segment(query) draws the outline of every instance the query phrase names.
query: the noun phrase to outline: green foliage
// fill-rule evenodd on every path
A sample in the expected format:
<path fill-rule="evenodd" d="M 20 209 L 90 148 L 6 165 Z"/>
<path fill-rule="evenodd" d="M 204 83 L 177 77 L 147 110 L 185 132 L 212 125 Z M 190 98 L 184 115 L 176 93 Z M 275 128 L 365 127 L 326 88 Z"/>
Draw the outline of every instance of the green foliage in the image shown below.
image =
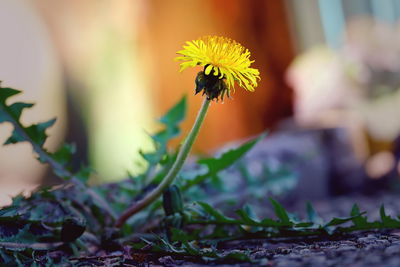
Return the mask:
<path fill-rule="evenodd" d="M 69 189 L 49 190 L 45 188 L 40 190 L 27 199 L 20 196 L 14 199 L 11 206 L 4 208 L 0 211 L 0 247 L 9 250 L 16 250 L 22 252 L 17 256 L 23 258 L 32 251 L 53 249 L 66 244 L 74 248 L 85 232 L 86 234 L 97 231 L 106 225 L 112 223 L 115 212 L 110 208 L 105 200 L 86 184 L 90 173 L 87 167 L 83 167 L 75 173 L 70 171 L 69 165 L 76 147 L 66 144 L 54 153 L 47 151 L 43 146 L 47 138 L 46 130 L 54 124 L 55 120 L 24 126 L 20 121 L 23 110 L 34 106 L 30 104 L 18 102 L 9 104 L 9 98 L 22 92 L 11 88 L 0 88 L 0 123 L 9 122 L 13 127 L 13 132 L 4 144 L 7 145 L 22 142 L 29 142 L 41 162 L 49 164 L 56 175 L 71 183 Z M 2 253 L 3 260 L 11 255 Z"/>
<path fill-rule="evenodd" d="M 288 215 L 286 211 L 280 203 L 279 203 L 275 200 L 271 198 L 270 197 L 270 201 L 274 208 L 275 213 L 280 220 L 280 223 L 281 221 L 282 225 L 286 225 L 290 226 L 292 224 Z"/>
<path fill-rule="evenodd" d="M 323 220 L 309 202 L 306 207 L 306 219 L 301 220 L 286 210 L 273 196 L 282 194 L 293 188 L 297 182 L 297 176 L 283 165 L 275 170 L 264 164 L 262 174 L 254 176 L 241 158 L 267 134 L 262 135 L 216 157 L 206 157 L 198 160 L 199 169 L 183 171 L 179 180 L 164 193 L 163 201 L 155 201 L 150 207 L 131 218 L 121 231 L 122 235 L 113 227 L 115 220 L 131 203 L 140 199 L 160 183 L 176 158 L 177 150 L 168 150 L 168 142 L 180 134 L 179 124 L 185 119 L 187 105 L 185 96 L 160 119 L 164 128 L 151 136 L 155 146 L 154 152 L 139 152 L 148 163 L 146 172 L 118 183 L 92 187 L 86 183 L 92 172 L 91 167 L 83 166 L 74 173 L 69 166 L 76 149 L 74 145 L 65 144 L 52 154 L 43 147 L 47 138 L 46 130 L 54 124 L 55 120 L 24 126 L 21 122 L 21 115 L 25 109 L 31 108 L 33 104 L 18 102 L 9 104 L 10 98 L 21 92 L 11 88 L 0 88 L 0 123 L 11 123 L 14 131 L 4 144 L 29 142 L 41 162 L 49 164 L 54 173 L 65 181 L 63 185 L 53 188 L 42 188 L 27 198 L 20 196 L 13 199 L 13 204 L 0 210 L 0 261 L 8 264 L 52 266 L 62 264 L 75 253 L 77 257 L 93 244 L 99 249 L 114 249 L 128 244 L 139 251 L 199 259 L 203 262 L 216 261 L 251 261 L 246 251 L 223 252 L 216 248 L 218 243 L 237 239 L 318 236 L 325 236 L 363 230 L 400 228 L 400 217 L 394 218 L 386 214 L 383 204 L 380 210 L 380 220 L 370 222 L 355 204 L 347 217 Z M 270 209 L 261 208 L 273 212 L 276 216 L 260 218 L 255 206 L 239 204 L 256 199 L 258 203 L 269 198 Z M 228 170 L 238 173 L 237 184 L 231 185 Z M 52 249 L 62 252 L 62 256 L 53 258 L 45 254 Z M 231 203 L 240 205 L 233 214 Z M 132 243 L 128 241 L 135 237 L 143 241 Z M 148 232 L 160 234 L 148 236 Z"/>
<path fill-rule="evenodd" d="M 6 140 L 5 144 L 12 144 L 26 141 L 41 147 L 44 143 L 47 137 L 46 132 L 45 134 L 46 129 L 53 125 L 55 123 L 55 119 L 50 120 L 46 122 L 31 125 L 27 127 L 23 127 L 20 122 L 20 118 L 22 113 L 24 109 L 33 107 L 34 104 L 17 102 L 7 106 L 6 101 L 10 97 L 18 94 L 22 92 L 11 88 L 0 88 L 0 109 L 1 113 L 0 118 L 0 122 L 10 122 L 14 126 L 14 130 L 11 136 Z M 37 149 L 34 147 L 35 151 Z"/>
<path fill-rule="evenodd" d="M 203 182 L 209 178 L 215 178 L 218 174 L 220 172 L 231 166 L 247 153 L 256 143 L 265 138 L 266 134 L 263 134 L 258 137 L 243 144 L 237 148 L 229 150 L 221 155 L 221 156 L 217 158 L 211 157 L 207 158 L 203 158 L 197 161 L 198 164 L 204 165 L 207 167 L 208 171 L 204 174 L 197 175 L 194 179 L 186 180 L 182 186 L 182 190 L 186 190 L 190 188 Z"/>
<path fill-rule="evenodd" d="M 198 162 L 200 164 L 206 165 L 209 171 L 210 176 L 216 175 L 218 172 L 223 170 L 229 167 L 246 153 L 261 139 L 265 138 L 266 134 L 263 134 L 257 138 L 249 141 L 239 147 L 235 149 L 232 149 L 224 153 L 218 158 L 212 158 L 214 157 L 200 159 Z"/>
<path fill-rule="evenodd" d="M 43 146 L 47 138 L 46 130 L 54 124 L 56 120 L 52 119 L 45 122 L 35 124 L 25 127 L 20 121 L 22 113 L 24 109 L 33 107 L 33 104 L 18 102 L 8 105 L 7 102 L 10 97 L 21 93 L 22 92 L 11 88 L 0 88 L 0 123 L 8 122 L 11 123 L 14 129 L 11 136 L 6 141 L 3 145 L 13 144 L 21 142 L 29 142 L 38 156 L 40 161 L 44 163 L 48 163 L 52 168 L 56 175 L 64 179 L 71 179 L 80 186 L 84 186 L 81 184 L 88 178 L 79 179 L 70 172 L 67 165 L 70 161 L 72 154 L 76 151 L 73 145 L 64 145 L 59 150 L 54 153 L 48 152 Z"/>
<path fill-rule="evenodd" d="M 307 204 L 307 219 L 303 220 L 298 220 L 296 216 L 291 215 L 278 201 L 270 198 L 270 202 L 275 213 L 276 219 L 267 217 L 262 219 L 258 219 L 253 210 L 247 207 L 240 209 L 236 211 L 237 218 L 233 218 L 223 214 L 224 213 L 203 202 L 197 202 L 195 206 L 190 208 L 187 212 L 185 224 L 201 226 L 202 231 L 198 231 L 194 239 L 208 243 L 212 240 L 216 241 L 236 239 L 249 239 L 259 237 L 271 238 L 282 237 L 309 236 L 342 234 L 354 231 L 376 229 L 392 229 L 400 227 L 400 217 L 396 219 L 386 215 L 384 207 L 381 208 L 381 219 L 378 221 L 369 222 L 365 216 L 365 212 L 360 213 L 356 204 L 352 209 L 348 217 L 338 218 L 333 218 L 326 222 L 319 216 L 310 203 Z M 222 226 L 225 230 L 221 231 Z"/>
<path fill-rule="evenodd" d="M 154 142 L 155 148 L 156 148 L 154 152 L 140 152 L 143 158 L 148 162 L 149 166 L 144 176 L 150 175 L 152 170 L 160 164 L 165 166 L 169 162 L 168 158 L 172 157 L 170 156 L 167 150 L 167 145 L 170 140 L 180 134 L 180 130 L 178 126 L 185 117 L 187 108 L 187 101 L 185 96 L 180 101 L 165 114 L 159 121 L 164 125 L 164 129 L 151 136 Z"/>
<path fill-rule="evenodd" d="M 4 262 L 19 260 L 27 264 L 34 261 L 31 255 L 35 252 L 54 250 L 62 247 L 62 246 L 71 248 L 76 247 L 79 240 L 85 240 L 86 220 L 83 213 L 77 211 L 73 206 L 61 201 L 61 196 L 57 196 L 45 190 L 38 192 L 28 199 L 19 196 L 14 199 L 12 205 L 2 209 L 0 215 L 0 245 L 2 253 L 0 257 Z M 47 261 L 49 259 L 44 259 L 40 262 Z M 95 230 L 97 228 L 92 225 Z"/>

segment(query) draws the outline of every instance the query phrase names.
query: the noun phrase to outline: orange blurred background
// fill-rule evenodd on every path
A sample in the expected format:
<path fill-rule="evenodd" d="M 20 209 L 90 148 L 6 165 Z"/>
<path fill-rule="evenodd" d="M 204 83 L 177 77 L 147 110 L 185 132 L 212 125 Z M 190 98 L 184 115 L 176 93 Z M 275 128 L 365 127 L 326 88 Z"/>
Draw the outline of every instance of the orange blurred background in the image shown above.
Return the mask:
<path fill-rule="evenodd" d="M 163 1 L 123 0 L 119 1 L 35 0 L 17 4 L 12 1 L 2 4 L 10 12 L 14 12 L 15 24 L 30 25 L 31 36 L 21 35 L 18 41 L 35 43 L 45 38 L 50 51 L 54 51 L 49 60 L 55 62 L 55 68 L 50 65 L 43 66 L 41 70 L 49 75 L 42 78 L 49 79 L 56 75 L 58 82 L 57 88 L 51 85 L 44 86 L 46 101 L 32 95 L 29 99 L 35 101 L 39 107 L 56 100 L 58 107 L 65 107 L 65 100 L 52 98 L 50 93 L 56 90 L 62 95 L 66 91 L 73 104 L 67 112 L 69 116 L 79 116 L 83 118 L 84 129 L 74 129 L 70 119 L 67 131 L 88 136 L 87 143 L 89 157 L 103 179 L 120 178 L 126 174 L 126 170 L 135 170 L 135 160 L 140 161 L 137 155 L 138 149 L 150 150 L 152 145 L 147 135 L 158 127 L 154 121 L 185 94 L 189 96 L 189 111 L 187 120 L 183 124 L 183 133 L 187 132 L 193 121 L 202 98 L 194 95 L 194 78 L 199 69 L 178 73 L 179 64 L 173 60 L 185 41 L 194 39 L 204 35 L 222 35 L 230 37 L 241 43 L 251 51 L 255 67 L 260 69 L 262 79 L 255 93 L 248 93 L 238 89 L 231 99 L 222 104 L 213 104 L 201 134 L 194 148 L 194 152 L 206 153 L 230 141 L 256 134 L 272 126 L 278 119 L 291 114 L 290 91 L 283 81 L 284 71 L 293 57 L 293 49 L 291 44 L 284 1 L 260 1 L 250 2 L 241 0 L 229 1 Z M 29 85 L 15 81 L 27 79 L 28 73 L 18 73 L 14 79 L 1 78 L 6 86 L 14 86 L 27 92 L 31 89 Z M 66 124 L 65 120 L 51 109 L 34 119 L 41 120 L 57 115 L 60 125 Z M 52 138 L 60 142 L 63 136 L 62 132 Z M 30 68 L 35 68 L 38 61 L 32 58 Z M 53 72 L 47 72 L 47 68 L 51 68 Z M 177 139 L 173 145 L 179 144 Z"/>
<path fill-rule="evenodd" d="M 227 1 L 185 1 L 121 1 L 115 2 L 83 1 L 57 1 L 42 0 L 37 1 L 41 14 L 48 25 L 69 75 L 74 79 L 85 80 L 85 72 L 93 60 L 99 64 L 108 64 L 96 58 L 107 56 L 105 50 L 110 49 L 111 53 L 119 53 L 120 45 L 131 44 L 123 56 L 131 57 L 133 76 L 137 77 L 141 86 L 138 97 L 132 100 L 131 105 L 137 105 L 146 100 L 155 116 L 159 116 L 185 94 L 189 95 L 189 118 L 184 124 L 184 129 L 189 129 L 202 98 L 192 96 L 194 89 L 194 78 L 199 69 L 194 70 L 190 73 L 178 74 L 178 63 L 173 61 L 176 51 L 180 50 L 185 41 L 194 39 L 204 35 L 225 35 L 237 40 L 252 51 L 255 61 L 254 66 L 260 69 L 262 79 L 255 93 L 251 94 L 238 90 L 234 97 L 235 101 L 227 101 L 222 105 L 213 105 L 213 111 L 208 116 L 204 131 L 195 146 L 195 152 L 206 152 L 217 147 L 226 142 L 258 133 L 271 126 L 281 118 L 291 114 L 290 91 L 284 82 L 284 71 L 293 58 L 294 54 L 289 34 L 289 30 L 284 1 L 260 1 L 250 2 L 241 0 Z M 103 75 L 115 71 L 109 66 L 105 66 Z M 103 45 L 110 46 L 99 53 L 98 48 Z"/>
<path fill-rule="evenodd" d="M 137 153 L 138 149 L 151 150 L 153 145 L 147 135 L 159 127 L 155 120 L 187 93 L 189 102 L 189 114 L 183 125 L 183 134 L 187 132 L 193 122 L 202 98 L 194 95 L 194 78 L 199 69 L 188 70 L 182 73 L 178 72 L 179 64 L 173 60 L 185 41 L 192 40 L 204 35 L 223 35 L 236 40 L 250 50 L 255 61 L 254 66 L 260 70 L 261 80 L 254 93 L 248 93 L 238 87 L 232 98 L 222 103 L 213 103 L 194 149 L 194 153 L 209 153 L 227 142 L 247 137 L 268 129 L 273 129 L 284 119 L 293 115 L 293 103 L 300 91 L 295 94 L 285 81 L 287 69 L 297 55 L 321 43 L 336 51 L 341 47 L 347 22 L 352 16 L 361 15 L 397 20 L 397 13 L 391 16 L 389 4 L 380 4 L 376 1 L 307 0 L 303 1 L 289 0 L 259 1 L 237 0 L 121 0 L 117 1 L 79 0 L 5 0 L 0 3 L 0 32 L 4 41 L 0 46 L 0 78 L 4 85 L 24 90 L 23 100 L 36 102 L 37 106 L 32 111 L 24 113 L 26 123 L 45 120 L 56 115 L 59 119 L 57 126 L 50 130 L 51 137 L 46 145 L 52 150 L 63 140 L 76 142 L 78 146 L 78 155 L 85 162 L 87 157 L 98 173 L 98 181 L 105 181 L 124 178 L 128 170 L 134 173 L 140 172 L 140 158 Z M 17 176 L 36 183 L 43 177 L 45 170 L 36 163 L 27 144 L 5 147 L 0 149 L 0 184 L 7 184 Z M 0 125 L 2 140 L 6 138 L 11 128 L 6 125 Z M 292 87 L 298 86 L 300 82 L 294 74 L 288 78 Z M 319 77 L 319 73 L 312 73 L 310 77 Z M 323 72 L 323 67 L 315 70 Z M 172 145 L 179 144 L 177 139 Z"/>

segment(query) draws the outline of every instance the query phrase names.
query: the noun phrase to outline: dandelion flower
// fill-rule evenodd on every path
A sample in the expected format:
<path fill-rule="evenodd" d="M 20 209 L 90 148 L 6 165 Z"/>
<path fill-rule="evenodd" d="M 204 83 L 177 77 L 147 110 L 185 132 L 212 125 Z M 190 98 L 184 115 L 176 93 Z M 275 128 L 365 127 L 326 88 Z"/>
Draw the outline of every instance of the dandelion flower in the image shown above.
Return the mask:
<path fill-rule="evenodd" d="M 250 59 L 250 52 L 240 44 L 233 40 L 225 37 L 215 36 L 205 36 L 193 41 L 189 41 L 183 46 L 183 50 L 177 52 L 180 56 L 176 57 L 175 60 L 184 61 L 180 65 L 180 72 L 189 67 L 194 67 L 198 65 L 203 66 L 204 70 L 198 73 L 196 80 L 196 94 L 204 90 L 203 93 L 207 95 L 208 99 L 214 99 L 223 98 L 225 94 L 230 95 L 230 91 L 234 89 L 235 80 L 240 86 L 249 91 L 254 91 L 260 78 L 258 70 L 249 66 L 255 61 Z"/>

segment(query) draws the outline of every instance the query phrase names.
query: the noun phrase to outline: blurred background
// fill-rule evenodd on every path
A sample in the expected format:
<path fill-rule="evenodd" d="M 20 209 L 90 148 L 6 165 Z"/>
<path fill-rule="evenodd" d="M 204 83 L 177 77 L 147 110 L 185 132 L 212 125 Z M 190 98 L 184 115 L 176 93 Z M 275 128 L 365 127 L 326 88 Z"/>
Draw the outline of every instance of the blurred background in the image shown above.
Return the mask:
<path fill-rule="evenodd" d="M 400 1 L 394 0 L 261 0 L 257 1 L 237 0 L 121 0 L 117 1 L 83 0 L 1 0 L 0 5 L 0 78 L 2 85 L 20 89 L 25 92 L 17 99 L 36 103 L 35 107 L 23 114 L 23 121 L 27 124 L 57 117 L 57 124 L 49 130 L 50 137 L 46 145 L 52 151 L 62 142 L 74 142 L 77 146 L 76 165 L 80 162 L 90 163 L 98 172 L 93 182 L 115 181 L 126 177 L 127 172 L 140 173 L 143 167 L 138 150 L 151 150 L 153 145 L 147 135 L 160 127 L 155 120 L 184 95 L 188 95 L 189 105 L 188 117 L 183 124 L 183 134 L 187 132 L 193 122 L 202 99 L 194 95 L 194 78 L 200 68 L 178 73 L 179 64 L 173 60 L 185 41 L 192 40 L 204 35 L 222 35 L 235 39 L 251 51 L 255 67 L 260 70 L 261 80 L 255 92 L 249 93 L 237 88 L 232 100 L 227 100 L 222 104 L 213 104 L 193 151 L 199 154 L 211 153 L 226 143 L 245 138 L 269 129 L 278 137 L 280 133 L 321 132 L 318 138 L 328 138 L 332 149 L 338 141 L 345 144 L 343 159 L 354 154 L 354 166 L 361 166 L 362 176 L 372 180 L 382 178 L 389 173 L 397 175 L 397 140 L 400 128 L 400 28 Z M 8 195 L 32 189 L 46 177 L 46 168 L 37 163 L 28 144 L 0 147 L 0 196 L 4 198 Z M 10 125 L 0 125 L 0 142 L 4 142 L 12 130 Z M 343 129 L 344 134 L 326 134 L 325 129 Z M 276 142 L 287 142 L 277 138 L 271 138 Z"/>

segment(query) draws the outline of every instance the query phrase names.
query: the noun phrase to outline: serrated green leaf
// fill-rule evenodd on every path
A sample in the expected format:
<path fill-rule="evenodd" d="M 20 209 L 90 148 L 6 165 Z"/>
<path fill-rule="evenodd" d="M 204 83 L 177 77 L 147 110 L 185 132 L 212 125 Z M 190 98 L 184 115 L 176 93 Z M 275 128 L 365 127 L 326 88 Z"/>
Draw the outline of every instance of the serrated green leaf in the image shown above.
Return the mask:
<path fill-rule="evenodd" d="M 281 223 L 285 225 L 291 225 L 292 223 L 287 212 L 281 204 L 272 198 L 269 198 L 269 200 L 273 206 L 276 216 L 279 218 Z"/>
<path fill-rule="evenodd" d="M 161 122 L 166 125 L 175 125 L 179 123 L 184 119 L 186 115 L 187 105 L 187 97 L 185 96 L 183 97 L 182 97 L 180 101 L 173 107 L 161 118 L 160 117 L 160 122 Z"/>
<path fill-rule="evenodd" d="M 380 213 L 381 221 L 384 222 L 387 217 L 384 205 L 383 203 L 380 208 Z"/>
<path fill-rule="evenodd" d="M 152 136 L 153 140 L 158 144 L 164 153 L 166 149 L 166 145 L 169 140 L 177 136 L 180 132 L 179 125 L 186 115 L 187 106 L 186 103 L 187 101 L 185 96 L 160 119 L 159 121 L 165 125 L 165 129 L 159 132 Z"/>
<path fill-rule="evenodd" d="M 14 144 L 14 143 L 26 141 L 34 143 L 36 145 L 42 146 L 46 140 L 47 136 L 45 132 L 47 128 L 53 125 L 55 121 L 55 119 L 45 122 L 32 125 L 28 127 L 23 127 L 19 120 L 22 112 L 25 108 L 29 108 L 34 105 L 30 103 L 17 102 L 10 105 L 7 105 L 6 101 L 9 97 L 20 93 L 21 91 L 10 88 L 0 88 L 0 123 L 3 122 L 8 121 L 12 123 L 14 127 L 12 134 L 6 141 L 4 144 Z"/>
<path fill-rule="evenodd" d="M 210 205 L 208 203 L 202 202 L 197 202 L 198 206 L 199 204 L 205 212 L 210 215 L 217 221 L 223 223 L 228 223 L 235 222 L 235 220 L 224 215 L 219 211 L 215 209 Z"/>
<path fill-rule="evenodd" d="M 386 215 L 386 210 L 385 212 L 384 204 L 382 204 L 380 210 L 381 222 L 382 220 L 383 227 L 390 228 L 399 228 L 400 226 L 400 221 L 394 220 L 396 219 L 391 218 L 391 216 Z"/>
<path fill-rule="evenodd" d="M 16 144 L 14 143 L 22 142 L 26 140 L 25 136 L 23 135 L 18 131 L 14 129 L 11 136 L 3 143 L 3 145 Z"/>
<path fill-rule="evenodd" d="M 45 134 L 46 129 L 50 127 L 55 123 L 56 119 L 51 119 L 51 120 L 44 122 L 32 125 L 26 128 L 26 131 L 29 136 L 33 141 L 34 142 L 40 146 L 43 146 L 44 142 L 45 143 L 47 136 L 46 132 Z"/>
<path fill-rule="evenodd" d="M 350 216 L 354 217 L 352 220 L 355 226 L 360 227 L 367 227 L 368 225 L 367 219 L 365 217 L 361 216 L 361 213 L 357 204 L 354 204 L 350 213 Z"/>
<path fill-rule="evenodd" d="M 336 217 L 332 219 L 326 224 L 325 225 L 324 227 L 327 227 L 339 225 L 346 223 L 353 220 L 354 218 L 355 217 L 359 217 L 357 216 L 351 216 L 353 217 L 341 218 L 336 218 Z"/>
<path fill-rule="evenodd" d="M 262 225 L 260 226 L 267 227 L 280 227 L 282 224 L 281 223 L 276 221 L 269 218 L 264 218 L 266 219 L 261 220 L 260 224 Z"/>
<path fill-rule="evenodd" d="M 211 157 L 209 158 L 203 158 L 197 161 L 198 163 L 207 166 L 208 170 L 207 174 L 201 174 L 190 180 L 184 182 L 186 183 L 181 187 L 182 192 L 193 186 L 199 184 L 203 182 L 209 178 L 213 178 L 217 177 L 218 172 L 223 170 L 227 168 L 233 164 L 248 152 L 254 145 L 265 137 L 267 133 L 263 133 L 258 137 L 243 144 L 237 148 L 228 151 L 224 153 L 218 158 Z"/>
<path fill-rule="evenodd" d="M 140 155 L 149 163 L 149 167 L 146 174 L 144 176 L 145 179 L 153 167 L 160 163 L 168 156 L 167 149 L 167 143 L 173 138 L 180 134 L 179 125 L 186 115 L 187 106 L 186 101 L 187 103 L 186 97 L 183 97 L 180 101 L 165 114 L 159 121 L 164 124 L 165 128 L 150 137 L 153 139 L 155 146 L 155 151 L 151 152 L 147 152 L 139 151 Z"/>
<path fill-rule="evenodd" d="M 77 187 L 80 190 L 88 194 L 84 197 L 83 195 L 77 202 L 84 202 L 88 199 L 92 199 L 99 209 L 107 212 L 111 217 L 115 218 L 116 216 L 114 211 L 109 207 L 108 203 L 101 198 L 85 184 L 88 176 L 88 169 L 83 169 L 75 176 L 69 171 L 66 165 L 70 157 L 72 151 L 72 147 L 67 145 L 54 154 L 48 152 L 43 146 L 47 138 L 46 130 L 54 124 L 56 120 L 54 119 L 44 122 L 35 124 L 25 127 L 20 121 L 20 116 L 23 110 L 32 106 L 32 104 L 19 102 L 9 105 L 6 102 L 7 98 L 13 95 L 20 93 L 20 91 L 9 88 L 0 88 L 0 122 L 7 121 L 11 122 L 14 128 L 10 137 L 6 140 L 5 144 L 12 144 L 20 142 L 28 142 L 32 145 L 34 152 L 38 154 L 40 162 L 47 163 L 52 167 L 55 174 L 62 178 L 71 178 L 71 180 Z M 86 204 L 80 203 L 83 207 Z"/>
<path fill-rule="evenodd" d="M 297 223 L 296 222 L 295 227 L 302 228 L 306 228 L 310 227 L 314 225 L 314 223 L 310 222 L 299 222 L 301 223 Z"/>
<path fill-rule="evenodd" d="M 357 216 L 361 213 L 360 212 L 359 208 L 357 204 L 353 204 L 350 214 L 352 216 Z"/>
<path fill-rule="evenodd" d="M 237 210 L 236 213 L 245 224 L 254 225 L 258 225 L 259 223 L 259 222 L 254 212 L 249 205 L 245 205 L 244 208 Z"/>
<path fill-rule="evenodd" d="M 259 223 L 258 222 L 254 220 L 247 214 L 246 213 L 243 209 L 240 209 L 236 211 L 236 213 L 240 218 L 243 222 L 243 224 L 255 225 Z"/>
<path fill-rule="evenodd" d="M 9 108 L 13 116 L 16 120 L 19 120 L 23 109 L 32 107 L 35 104 L 29 103 L 17 102 L 10 105 Z"/>
<path fill-rule="evenodd" d="M 90 167 L 81 167 L 81 168 L 75 175 L 75 177 L 84 183 L 87 183 L 88 179 L 89 180 L 91 173 L 92 175 L 93 169 Z"/>
<path fill-rule="evenodd" d="M 0 88 L 0 103 L 4 104 L 7 99 L 8 98 L 14 95 L 21 93 L 21 92 L 22 91 L 11 88 Z"/>
<path fill-rule="evenodd" d="M 206 165 L 209 171 L 210 176 L 219 172 L 220 171 L 225 169 L 231 165 L 235 162 L 251 149 L 254 145 L 265 137 L 266 132 L 258 137 L 241 145 L 238 148 L 232 149 L 224 153 L 218 158 L 211 157 L 209 158 L 204 158 L 197 161 L 200 164 Z"/>
<path fill-rule="evenodd" d="M 72 155 L 76 152 L 76 146 L 73 144 L 63 144 L 56 152 L 52 154 L 54 160 L 55 160 L 60 164 L 64 165 L 68 164 L 71 160 L 72 159 Z"/>
<path fill-rule="evenodd" d="M 34 105 L 29 103 L 17 102 L 10 105 L 7 105 L 6 101 L 8 97 L 20 93 L 20 91 L 10 88 L 0 88 L 0 122 L 8 121 L 11 122 L 14 128 L 10 137 L 6 140 L 4 144 L 14 144 L 20 142 L 30 142 L 34 150 L 38 155 L 41 162 L 49 163 L 53 168 L 58 169 L 57 172 L 65 174 L 66 170 L 61 170 L 57 164 L 53 159 L 51 153 L 49 153 L 42 147 L 47 138 L 46 130 L 55 123 L 55 119 L 25 127 L 20 123 L 20 118 L 22 111 L 26 108 L 32 107 Z"/>
<path fill-rule="evenodd" d="M 17 142 L 31 141 L 40 146 L 43 146 L 46 140 L 47 136 L 46 132 L 45 134 L 46 129 L 50 127 L 55 123 L 56 119 L 53 119 L 42 123 L 34 124 L 26 128 L 24 128 L 25 132 L 27 135 L 31 140 L 27 139 L 27 137 L 22 134 L 19 130 L 15 129 L 13 131 L 11 136 L 6 140 L 5 145 L 19 143 Z"/>

